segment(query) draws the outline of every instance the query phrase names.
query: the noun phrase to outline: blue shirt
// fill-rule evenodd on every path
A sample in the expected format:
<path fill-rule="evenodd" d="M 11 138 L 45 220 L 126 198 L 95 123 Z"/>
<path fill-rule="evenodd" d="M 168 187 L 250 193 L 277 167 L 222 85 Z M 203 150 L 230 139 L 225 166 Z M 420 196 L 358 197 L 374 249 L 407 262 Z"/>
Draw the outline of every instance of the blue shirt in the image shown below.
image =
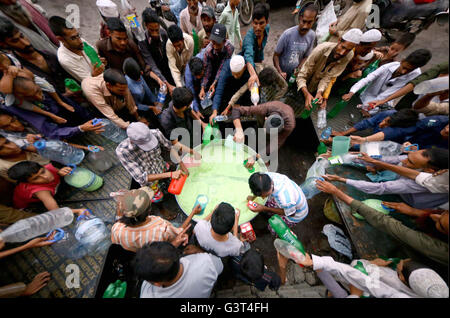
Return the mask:
<path fill-rule="evenodd" d="M 416 143 L 419 145 L 419 149 L 425 149 L 430 148 L 434 146 L 441 148 L 448 149 L 448 139 L 444 139 L 440 133 L 443 128 L 448 124 L 449 120 L 448 116 L 429 116 L 419 121 L 416 126 L 416 130 L 412 137 L 407 140 L 413 144 Z"/>
<path fill-rule="evenodd" d="M 202 79 L 198 79 L 194 76 L 192 74 L 190 70 L 189 63 L 186 65 L 185 72 L 185 85 L 192 93 L 194 97 L 192 106 L 194 111 L 197 112 L 199 111 L 200 101 L 198 96 L 200 92 Z M 195 56 L 201 59 L 203 62 L 203 57 L 205 49 L 203 49 Z"/>
<path fill-rule="evenodd" d="M 148 105 L 154 105 L 156 99 L 154 95 L 149 88 L 143 77 L 141 76 L 139 81 L 136 81 L 125 75 L 128 85 L 128 87 L 133 97 L 137 107 L 139 110 L 148 111 L 149 109 Z"/>
<path fill-rule="evenodd" d="M 394 141 L 399 143 L 403 143 L 407 137 L 412 135 L 416 130 L 416 126 L 406 127 L 407 128 L 399 127 L 390 127 L 380 128 L 379 125 L 385 118 L 390 116 L 397 112 L 396 110 L 389 110 L 387 111 L 383 111 L 368 119 L 363 120 L 355 124 L 353 127 L 359 131 L 371 128 L 373 129 L 373 133 L 383 132 L 385 136 L 383 140 L 389 140 Z"/>
<path fill-rule="evenodd" d="M 180 14 L 183 9 L 187 7 L 187 1 L 185 0 L 170 0 L 170 5 L 169 7 L 171 11 L 176 17 L 178 22 L 178 26 L 179 26 L 180 18 Z"/>
<path fill-rule="evenodd" d="M 251 63 L 254 68 L 256 63 L 261 63 L 264 59 L 264 49 L 267 43 L 268 35 L 270 30 L 270 26 L 268 23 L 264 31 L 264 35 L 261 48 L 259 48 L 255 33 L 254 32 L 252 27 L 248 30 L 243 42 L 243 51 L 239 54 L 244 56 L 245 61 Z"/>

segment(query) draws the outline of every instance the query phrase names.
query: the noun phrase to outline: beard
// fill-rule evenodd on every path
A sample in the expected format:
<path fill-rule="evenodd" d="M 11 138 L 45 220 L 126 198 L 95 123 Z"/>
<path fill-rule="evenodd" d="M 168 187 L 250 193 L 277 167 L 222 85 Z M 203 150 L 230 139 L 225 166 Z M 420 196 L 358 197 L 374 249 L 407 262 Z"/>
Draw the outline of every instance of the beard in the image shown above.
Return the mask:
<path fill-rule="evenodd" d="M 27 54 L 29 54 L 35 52 L 34 46 L 30 45 L 22 49 L 16 49 L 14 50 L 20 53 Z"/>

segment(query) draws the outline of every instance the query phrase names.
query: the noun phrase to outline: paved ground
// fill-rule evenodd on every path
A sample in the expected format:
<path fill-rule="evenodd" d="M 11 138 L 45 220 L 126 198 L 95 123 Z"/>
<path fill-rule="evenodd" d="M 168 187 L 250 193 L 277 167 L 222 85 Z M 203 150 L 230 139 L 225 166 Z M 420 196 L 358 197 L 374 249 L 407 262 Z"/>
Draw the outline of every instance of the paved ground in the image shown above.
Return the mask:
<path fill-rule="evenodd" d="M 324 292 L 323 286 L 315 286 L 319 283 L 313 272 L 303 270 L 291 264 L 288 277 L 288 284 L 280 289 L 277 293 L 269 291 L 262 293 L 233 280 L 229 275 L 222 275 L 215 296 L 222 297 L 324 297 Z M 288 175 L 299 184 L 303 183 L 307 170 L 314 161 L 314 150 L 317 146 L 314 132 L 311 124 L 302 122 L 290 137 L 280 152 L 280 163 L 278 172 Z M 306 249 L 320 255 L 330 255 L 339 261 L 348 261 L 331 250 L 325 236 L 320 233 L 324 225 L 331 222 L 324 217 L 322 209 L 324 201 L 328 196 L 321 194 L 309 201 L 310 212 L 308 217 L 295 228 L 295 232 L 304 244 Z M 433 56 L 431 62 L 423 68 L 425 70 L 432 65 L 448 59 L 448 25 L 443 27 L 435 24 L 419 35 L 414 43 L 407 51 L 403 52 L 402 57 L 418 48 L 427 48 L 432 50 Z M 268 43 L 265 50 L 266 62 L 272 64 L 272 55 L 278 39 L 284 30 L 294 25 L 290 13 L 296 1 L 290 0 L 284 0 L 272 5 L 270 16 L 271 29 Z M 258 239 L 252 246 L 257 249 L 263 254 L 267 265 L 271 270 L 277 270 L 276 254 L 273 245 L 273 238 L 267 229 L 267 216 L 260 215 L 253 221 Z M 93 44 L 98 39 L 100 17 L 95 6 L 95 0 L 70 1 L 79 4 L 81 16 L 81 31 L 84 38 Z M 65 6 L 63 1 L 40 0 L 39 4 L 46 8 L 49 16 L 56 14 L 65 15 Z M 147 0 L 135 0 L 134 3 L 139 14 L 147 5 Z M 243 27 L 241 32 L 245 33 L 248 27 Z M 119 4 L 119 0 L 112 0 Z M 300 140 L 309 142 L 297 142 Z"/>

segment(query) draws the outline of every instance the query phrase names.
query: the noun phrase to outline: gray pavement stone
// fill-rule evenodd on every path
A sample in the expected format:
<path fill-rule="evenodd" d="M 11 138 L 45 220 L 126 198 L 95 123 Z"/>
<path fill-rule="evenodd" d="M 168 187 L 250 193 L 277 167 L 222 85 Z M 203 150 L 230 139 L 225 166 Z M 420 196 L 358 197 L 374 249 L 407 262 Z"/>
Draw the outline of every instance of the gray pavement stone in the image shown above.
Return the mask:
<path fill-rule="evenodd" d="M 300 291 L 299 294 L 300 295 L 299 298 L 323 298 L 320 294 L 315 291 L 307 290 L 305 291 Z"/>
<path fill-rule="evenodd" d="M 315 272 L 311 271 L 307 271 L 309 272 L 306 272 L 305 277 L 306 282 L 311 286 L 314 286 L 318 284 L 319 282 L 319 280 L 316 275 Z"/>
<path fill-rule="evenodd" d="M 216 292 L 216 298 L 235 298 L 234 293 L 232 289 L 227 289 L 225 290 L 220 290 Z"/>
<path fill-rule="evenodd" d="M 327 296 L 326 297 L 326 292 L 327 288 L 323 285 L 320 285 L 312 287 L 309 288 L 317 292 L 321 297 L 326 298 Z"/>
<path fill-rule="evenodd" d="M 299 266 L 297 265 L 295 265 L 293 266 L 294 280 L 296 284 L 301 283 L 305 281 L 306 277 L 304 270 Z"/>
<path fill-rule="evenodd" d="M 249 285 L 244 285 L 242 286 L 235 286 L 232 291 L 233 291 L 235 297 L 238 298 L 253 298 L 252 291 Z"/>
<path fill-rule="evenodd" d="M 279 298 L 279 296 L 276 291 L 271 290 L 268 288 L 265 289 L 267 290 L 263 291 L 256 290 L 256 294 L 258 298 Z"/>

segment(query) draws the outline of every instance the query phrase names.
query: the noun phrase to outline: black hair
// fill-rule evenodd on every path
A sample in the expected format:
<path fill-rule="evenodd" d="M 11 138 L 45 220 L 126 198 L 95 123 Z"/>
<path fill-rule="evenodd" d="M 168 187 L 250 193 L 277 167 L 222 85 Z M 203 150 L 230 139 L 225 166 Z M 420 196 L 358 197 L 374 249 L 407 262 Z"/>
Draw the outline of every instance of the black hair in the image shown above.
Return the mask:
<path fill-rule="evenodd" d="M 418 113 L 411 109 L 401 109 L 390 116 L 388 121 L 390 127 L 400 127 L 404 128 L 409 127 L 416 125 L 416 124 L 418 120 Z"/>
<path fill-rule="evenodd" d="M 69 21 L 59 16 L 53 16 L 49 18 L 49 26 L 53 33 L 57 36 L 65 37 L 64 36 L 64 30 L 67 29 L 73 29 L 74 27 Z"/>
<path fill-rule="evenodd" d="M 112 18 L 108 18 L 106 22 L 108 30 L 111 32 L 115 31 L 120 32 L 126 32 L 126 29 L 124 24 L 119 18 L 115 17 L 110 17 Z"/>
<path fill-rule="evenodd" d="M 220 235 L 224 235 L 228 233 L 232 230 L 235 220 L 235 211 L 233 207 L 229 204 L 222 201 L 214 211 L 211 218 L 211 226 L 214 232 Z"/>
<path fill-rule="evenodd" d="M 250 249 L 242 255 L 240 263 L 240 268 L 243 274 L 246 278 L 252 282 L 254 282 L 261 278 L 264 274 L 264 259 L 262 255 L 254 249 Z"/>
<path fill-rule="evenodd" d="M 309 3 L 305 5 L 307 6 L 305 6 L 300 10 L 299 15 L 299 19 L 303 16 L 306 11 L 311 11 L 316 13 L 316 18 L 320 9 L 312 2 Z"/>
<path fill-rule="evenodd" d="M 27 181 L 30 177 L 38 172 L 43 166 L 35 162 L 31 161 L 23 161 L 14 165 L 8 169 L 7 174 L 10 179 L 15 180 L 19 182 L 27 182 Z"/>
<path fill-rule="evenodd" d="M 112 85 L 116 85 L 117 83 L 122 84 L 127 84 L 126 78 L 122 72 L 116 69 L 110 68 L 106 70 L 105 70 L 103 74 L 104 79 L 106 83 L 108 83 Z"/>
<path fill-rule="evenodd" d="M 173 105 L 176 109 L 180 109 L 186 106 L 189 106 L 193 100 L 193 95 L 191 91 L 185 87 L 178 87 L 173 90 L 172 95 Z"/>
<path fill-rule="evenodd" d="M 127 76 L 136 81 L 140 79 L 141 75 L 141 69 L 139 65 L 136 61 L 136 60 L 131 57 L 129 57 L 124 60 L 123 67 L 123 71 Z"/>
<path fill-rule="evenodd" d="M 401 272 L 405 280 L 409 287 L 409 278 L 413 271 L 423 268 L 428 268 L 428 267 L 418 262 L 411 260 L 410 260 L 403 263 L 402 271 Z"/>
<path fill-rule="evenodd" d="M 411 45 L 415 39 L 416 35 L 413 33 L 411 33 L 407 32 L 409 33 L 405 33 L 398 38 L 394 43 L 400 44 L 401 45 L 405 47 L 405 49 Z"/>
<path fill-rule="evenodd" d="M 403 61 L 404 61 L 418 68 L 423 66 L 427 64 L 430 59 L 432 58 L 432 54 L 429 50 L 425 49 L 418 49 L 413 52 L 406 57 Z"/>
<path fill-rule="evenodd" d="M 183 33 L 180 27 L 179 27 L 175 24 L 174 24 L 170 26 L 167 31 L 168 37 L 172 43 L 178 42 L 179 41 L 183 41 Z"/>
<path fill-rule="evenodd" d="M 424 157 L 429 158 L 429 162 L 428 163 L 429 165 L 438 169 L 448 169 L 449 165 L 448 161 L 449 159 L 449 153 L 448 149 L 440 148 L 436 147 L 432 147 L 427 149 L 422 153 Z"/>
<path fill-rule="evenodd" d="M 15 33 L 19 31 L 17 27 L 8 19 L 0 16 L 0 41 L 4 41 L 8 38 L 12 37 Z"/>
<path fill-rule="evenodd" d="M 271 190 L 272 185 L 272 181 L 270 177 L 266 174 L 264 173 L 256 172 L 251 175 L 249 179 L 249 185 L 252 192 L 255 196 L 261 196 L 263 192 L 264 193 Z"/>
<path fill-rule="evenodd" d="M 264 86 L 270 86 L 277 82 L 276 80 L 277 76 L 276 72 L 274 69 L 266 67 L 258 74 L 258 77 L 261 85 Z"/>
<path fill-rule="evenodd" d="M 143 213 L 135 217 L 130 217 L 122 216 L 119 220 L 119 222 L 129 226 L 135 226 L 144 223 L 147 219 L 148 214 L 147 213 Z"/>
<path fill-rule="evenodd" d="M 31 79 L 19 76 L 17 76 L 13 81 L 13 91 L 14 91 L 19 88 L 24 88 L 29 87 L 26 85 L 34 84 L 36 83 L 32 80 Z"/>
<path fill-rule="evenodd" d="M 135 273 L 139 278 L 151 282 L 168 282 L 174 279 L 178 273 L 180 266 L 180 253 L 171 243 L 163 241 L 164 242 L 155 242 L 148 244 L 137 250 L 136 255 L 133 261 Z"/>
<path fill-rule="evenodd" d="M 151 23 L 156 23 L 160 24 L 160 22 L 159 18 L 157 14 L 154 10 L 149 7 L 148 7 L 143 11 L 142 16 L 143 22 L 144 24 Z"/>
<path fill-rule="evenodd" d="M 259 20 L 263 18 L 265 18 L 267 22 L 269 18 L 269 12 L 270 8 L 268 4 L 266 3 L 264 3 L 258 2 L 255 7 L 253 12 L 252 19 L 253 20 Z"/>
<path fill-rule="evenodd" d="M 189 66 L 191 73 L 195 76 L 201 75 L 202 71 L 203 71 L 204 65 L 202 59 L 201 59 L 197 57 L 193 57 L 189 62 Z"/>

